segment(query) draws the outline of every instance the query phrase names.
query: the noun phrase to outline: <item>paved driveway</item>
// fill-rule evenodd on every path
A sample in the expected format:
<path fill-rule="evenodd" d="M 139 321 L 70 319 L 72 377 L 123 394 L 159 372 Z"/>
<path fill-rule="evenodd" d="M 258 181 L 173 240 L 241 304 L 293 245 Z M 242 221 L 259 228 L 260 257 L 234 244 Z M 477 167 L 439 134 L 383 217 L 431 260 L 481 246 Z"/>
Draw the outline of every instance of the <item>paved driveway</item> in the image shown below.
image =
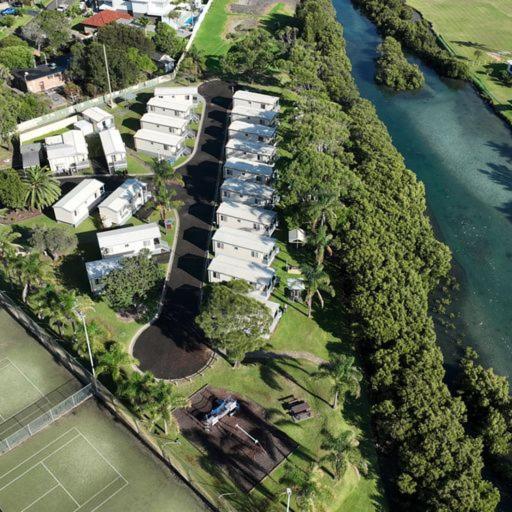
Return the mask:
<path fill-rule="evenodd" d="M 210 357 L 210 351 L 201 343 L 202 339 L 194 324 L 194 318 L 198 312 L 201 290 L 208 258 L 211 224 L 213 219 L 225 139 L 232 93 L 227 84 L 220 81 L 213 81 L 199 87 L 199 91 L 206 101 L 205 119 L 200 137 L 197 153 L 181 170 L 185 183 L 180 195 L 185 204 L 180 211 L 180 228 L 170 281 L 166 291 L 163 309 L 160 318 L 140 335 L 134 346 L 133 354 L 140 362 L 140 369 L 152 371 L 157 378 L 178 378 L 189 375 L 202 367 Z"/>

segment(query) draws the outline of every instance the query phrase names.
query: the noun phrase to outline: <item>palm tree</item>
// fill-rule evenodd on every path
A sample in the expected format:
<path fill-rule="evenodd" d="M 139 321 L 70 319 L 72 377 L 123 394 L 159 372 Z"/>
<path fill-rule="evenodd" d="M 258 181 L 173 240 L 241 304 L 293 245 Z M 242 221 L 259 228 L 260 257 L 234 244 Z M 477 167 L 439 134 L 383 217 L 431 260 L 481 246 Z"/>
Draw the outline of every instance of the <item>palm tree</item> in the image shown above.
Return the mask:
<path fill-rule="evenodd" d="M 31 209 L 41 209 L 54 203 L 59 197 L 61 192 L 59 182 L 52 174 L 51 170 L 47 167 L 35 166 L 26 170 L 23 179 L 28 188 L 27 192 L 26 201 Z"/>
<path fill-rule="evenodd" d="M 303 273 L 306 292 L 306 301 L 308 308 L 308 318 L 311 318 L 312 314 L 312 307 L 313 299 L 316 295 L 322 308 L 324 307 L 324 300 L 321 291 L 328 293 L 332 296 L 336 295 L 334 289 L 330 283 L 330 279 L 328 275 L 323 269 L 323 265 L 320 264 L 315 267 L 307 265 L 303 267 Z"/>
<path fill-rule="evenodd" d="M 327 225 L 333 230 L 337 227 L 340 221 L 341 210 L 343 206 L 340 199 L 339 194 L 326 190 L 322 190 L 308 206 L 308 215 L 311 220 L 311 230 L 316 233 L 317 227 Z"/>
<path fill-rule="evenodd" d="M 316 504 L 319 500 L 319 496 L 322 492 L 328 490 L 321 483 L 321 471 L 317 464 L 311 465 L 305 469 L 300 468 L 289 462 L 285 468 L 285 475 L 280 481 L 290 487 L 293 491 L 299 510 L 306 512 L 313 512 L 317 509 Z"/>
<path fill-rule="evenodd" d="M 118 385 L 119 394 L 131 404 L 134 410 L 139 416 L 143 416 L 145 412 L 144 405 L 152 401 L 152 386 L 155 381 L 153 375 L 149 372 L 142 373 L 134 372 L 128 377 L 120 381 Z"/>
<path fill-rule="evenodd" d="M 331 256 L 333 252 L 330 244 L 331 244 L 333 238 L 332 234 L 328 233 L 327 226 L 323 225 L 318 228 L 318 231 L 311 236 L 307 238 L 308 243 L 314 247 L 315 251 L 316 261 L 317 265 L 322 265 L 324 260 L 325 250 Z"/>
<path fill-rule="evenodd" d="M 98 356 L 98 363 L 96 367 L 96 371 L 97 375 L 101 375 L 103 373 L 109 373 L 115 382 L 119 382 L 122 374 L 121 372 L 123 367 L 131 365 L 136 363 L 136 360 L 126 352 L 122 346 L 118 343 L 114 341 L 107 350 Z"/>
<path fill-rule="evenodd" d="M 155 175 L 155 178 L 159 178 L 165 182 L 174 184 L 182 186 L 184 185 L 183 177 L 177 171 L 168 161 L 154 158 L 152 164 L 153 171 Z"/>
<path fill-rule="evenodd" d="M 53 284 L 47 284 L 42 287 L 29 296 L 28 301 L 29 306 L 36 315 L 38 319 L 42 320 L 47 318 L 51 315 L 52 311 L 50 304 L 49 296 L 56 293 L 55 288 Z"/>
<path fill-rule="evenodd" d="M 157 381 L 155 386 L 153 395 L 154 401 L 157 405 L 156 411 L 158 419 L 163 421 L 165 435 L 168 435 L 169 431 L 169 427 L 170 423 L 174 427 L 178 428 L 174 417 L 171 412 L 173 408 L 184 407 L 187 403 L 187 399 L 175 391 L 175 386 L 163 381 Z"/>
<path fill-rule="evenodd" d="M 41 286 L 47 283 L 53 283 L 55 279 L 53 267 L 49 261 L 36 252 L 32 252 L 27 255 L 18 255 L 13 262 L 13 264 L 10 268 L 10 272 L 18 281 L 22 290 L 22 301 L 26 303 L 28 294 L 33 286 Z"/>
<path fill-rule="evenodd" d="M 358 470 L 358 466 L 365 464 L 357 448 L 359 442 L 355 433 L 350 430 L 345 430 L 337 436 L 328 434 L 325 441 L 321 447 L 329 452 L 323 459 L 330 464 L 337 479 L 341 479 L 344 475 L 349 464 L 353 464 Z"/>
<path fill-rule="evenodd" d="M 105 349 L 104 345 L 106 337 L 106 333 L 104 328 L 100 324 L 93 320 L 87 324 L 87 331 L 92 352 L 94 356 L 96 356 L 104 351 Z M 76 352 L 83 358 L 88 357 L 88 350 L 86 337 L 83 329 L 79 329 L 75 334 L 75 339 L 73 347 Z"/>
<path fill-rule="evenodd" d="M 20 233 L 13 231 L 11 227 L 5 226 L 0 226 L 0 260 L 5 264 L 15 258 L 22 246 L 15 242 L 21 237 Z"/>
<path fill-rule="evenodd" d="M 173 209 L 177 209 L 184 205 L 182 201 L 175 199 L 177 192 L 168 185 L 165 180 L 157 176 L 154 181 L 154 200 L 156 205 L 156 209 L 159 211 L 162 222 L 169 218 L 169 214 Z"/>
<path fill-rule="evenodd" d="M 362 379 L 362 373 L 355 365 L 355 358 L 351 356 L 347 356 L 342 354 L 331 354 L 329 362 L 321 366 L 320 370 L 315 374 L 319 378 L 329 378 L 333 380 L 332 390 L 334 394 L 333 405 L 333 409 L 337 408 L 340 395 L 343 396 L 348 392 L 357 399 L 360 395 L 361 389 L 360 383 Z"/>

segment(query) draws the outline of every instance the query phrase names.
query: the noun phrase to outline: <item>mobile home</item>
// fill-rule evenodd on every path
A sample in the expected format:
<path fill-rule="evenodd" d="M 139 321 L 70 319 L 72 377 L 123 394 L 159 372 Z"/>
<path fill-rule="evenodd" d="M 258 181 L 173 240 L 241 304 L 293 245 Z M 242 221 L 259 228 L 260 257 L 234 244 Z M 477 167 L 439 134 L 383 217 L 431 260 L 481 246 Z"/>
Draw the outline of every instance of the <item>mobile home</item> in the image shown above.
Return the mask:
<path fill-rule="evenodd" d="M 220 227 L 228 227 L 263 234 L 270 236 L 277 227 L 277 214 L 273 211 L 230 201 L 224 201 L 219 206 L 216 213 L 217 225 Z"/>
<path fill-rule="evenodd" d="M 278 111 L 272 110 L 264 110 L 252 108 L 241 105 L 234 105 L 231 111 L 231 121 L 242 121 L 255 124 L 259 124 L 265 126 L 275 126 L 277 123 L 278 115 Z"/>
<path fill-rule="evenodd" d="M 135 146 L 137 151 L 141 151 L 158 158 L 178 158 L 185 150 L 184 144 L 185 142 L 185 137 L 144 128 L 137 131 L 134 136 Z"/>
<path fill-rule="evenodd" d="M 94 106 L 87 109 L 82 112 L 82 117 L 87 121 L 92 124 L 94 131 L 97 132 L 114 127 L 114 119 L 113 115 L 98 107 Z"/>
<path fill-rule="evenodd" d="M 279 111 L 279 98 L 274 96 L 242 90 L 238 90 L 233 96 L 233 107 L 243 107 L 261 110 L 268 110 Z"/>
<path fill-rule="evenodd" d="M 197 87 L 156 87 L 154 91 L 154 97 L 173 100 L 189 102 L 196 103 L 199 101 L 199 96 L 198 92 Z"/>
<path fill-rule="evenodd" d="M 176 117 L 162 114 L 158 114 L 150 112 L 143 115 L 140 121 L 142 129 L 146 129 L 166 133 L 170 133 L 178 136 L 185 137 L 187 134 L 188 120 L 185 118 Z"/>
<path fill-rule="evenodd" d="M 110 128 L 104 130 L 99 133 L 101 143 L 109 172 L 110 174 L 127 169 L 127 161 L 126 148 L 119 131 L 115 128 Z"/>
<path fill-rule="evenodd" d="M 104 185 L 101 181 L 94 179 L 85 179 L 75 186 L 71 191 L 66 194 L 53 205 L 54 214 L 57 221 L 77 226 L 88 217 L 92 209 L 100 202 L 104 192 Z"/>
<path fill-rule="evenodd" d="M 267 208 L 272 208 L 276 201 L 276 194 L 274 189 L 266 185 L 253 181 L 235 178 L 227 178 L 222 184 L 220 190 L 222 200 L 231 200 L 240 203 Z"/>
<path fill-rule="evenodd" d="M 263 184 L 269 184 L 271 181 L 274 173 L 274 169 L 272 165 L 259 162 L 252 160 L 246 160 L 234 157 L 228 157 L 224 164 L 223 169 L 224 179 L 234 178 L 242 180 L 257 182 Z"/>
<path fill-rule="evenodd" d="M 77 130 L 71 130 L 59 135 L 52 136 L 45 139 L 45 147 L 48 161 L 51 171 L 58 174 L 67 173 L 71 173 L 88 168 L 90 164 L 88 157 L 88 150 L 85 138 L 81 131 Z"/>
<path fill-rule="evenodd" d="M 162 114 L 189 119 L 192 113 L 193 107 L 191 102 L 172 100 L 165 98 L 152 97 L 147 104 L 147 112 L 150 113 Z"/>
<path fill-rule="evenodd" d="M 276 132 L 276 128 L 259 124 L 246 122 L 247 121 L 232 121 L 228 127 L 229 137 L 248 140 L 268 144 L 273 144 L 275 139 Z"/>
<path fill-rule="evenodd" d="M 268 164 L 272 163 L 276 153 L 276 149 L 274 145 L 264 143 L 255 141 L 235 138 L 230 138 L 226 144 L 225 149 L 227 158 L 235 157 L 241 159 L 256 161 Z"/>

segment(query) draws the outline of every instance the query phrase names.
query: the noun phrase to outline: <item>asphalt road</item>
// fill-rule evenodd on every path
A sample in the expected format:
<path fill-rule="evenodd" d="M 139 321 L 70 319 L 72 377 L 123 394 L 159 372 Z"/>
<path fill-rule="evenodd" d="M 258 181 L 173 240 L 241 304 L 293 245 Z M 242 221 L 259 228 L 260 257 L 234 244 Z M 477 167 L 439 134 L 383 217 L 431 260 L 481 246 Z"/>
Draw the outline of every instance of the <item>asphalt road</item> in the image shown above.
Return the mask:
<path fill-rule="evenodd" d="M 202 367 L 210 356 L 210 351 L 203 345 L 201 336 L 194 324 L 194 319 L 198 312 L 208 256 L 211 226 L 214 216 L 218 185 L 220 177 L 228 119 L 228 110 L 231 104 L 232 92 L 227 84 L 217 80 L 200 86 L 199 92 L 206 100 L 205 118 L 200 136 L 198 149 L 194 156 L 180 171 L 183 176 L 185 184 L 179 195 L 184 204 L 179 213 L 180 227 L 170 280 L 166 290 L 162 312 L 158 320 L 143 332 L 135 342 L 133 354 L 139 361 L 142 371 L 151 371 L 157 378 L 179 378 L 189 375 Z"/>

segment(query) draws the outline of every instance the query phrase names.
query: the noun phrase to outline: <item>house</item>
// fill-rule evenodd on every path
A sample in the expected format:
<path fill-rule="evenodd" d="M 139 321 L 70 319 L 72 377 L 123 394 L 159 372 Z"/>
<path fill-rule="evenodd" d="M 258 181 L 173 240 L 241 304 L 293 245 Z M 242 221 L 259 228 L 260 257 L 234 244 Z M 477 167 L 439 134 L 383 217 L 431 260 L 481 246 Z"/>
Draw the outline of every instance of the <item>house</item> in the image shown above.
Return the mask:
<path fill-rule="evenodd" d="M 226 156 L 227 158 L 234 157 L 247 160 L 251 160 L 269 164 L 272 162 L 276 153 L 276 148 L 272 145 L 250 140 L 244 140 L 236 138 L 230 138 L 226 144 L 225 148 Z"/>
<path fill-rule="evenodd" d="M 145 129 L 139 129 L 134 136 L 135 147 L 137 151 L 141 151 L 158 158 L 173 159 L 178 157 L 183 153 L 185 149 L 184 147 L 185 137 L 153 130 Z"/>
<path fill-rule="evenodd" d="M 170 55 L 163 53 L 155 51 L 151 55 L 152 60 L 154 61 L 158 68 L 163 70 L 166 73 L 172 72 L 175 67 L 176 61 Z"/>
<path fill-rule="evenodd" d="M 271 301 L 262 297 L 256 292 L 250 292 L 249 296 L 257 300 L 265 305 L 268 309 L 272 317 L 272 321 L 268 331 L 268 333 L 263 334 L 262 338 L 266 339 L 270 338 L 270 336 L 275 330 L 283 314 L 283 311 L 281 307 L 278 303 Z"/>
<path fill-rule="evenodd" d="M 247 107 L 239 104 L 239 105 L 233 107 L 231 111 L 231 121 L 242 121 L 250 123 L 259 124 L 266 126 L 276 126 L 278 115 L 278 111 L 272 110 L 264 110 Z"/>
<path fill-rule="evenodd" d="M 199 95 L 197 87 L 156 87 L 154 91 L 154 97 L 162 99 L 178 100 L 179 101 L 191 102 L 195 104 L 199 102 Z"/>
<path fill-rule="evenodd" d="M 59 135 L 53 136 L 45 138 L 45 147 L 49 165 L 52 172 L 59 174 L 66 173 L 71 173 L 88 168 L 90 165 L 88 158 L 88 150 L 86 141 L 84 136 L 80 130 L 71 130 Z"/>
<path fill-rule="evenodd" d="M 78 121 L 73 124 L 74 129 L 80 130 L 85 137 L 94 133 L 94 129 L 92 124 L 88 121 L 87 121 L 83 119 Z"/>
<path fill-rule="evenodd" d="M 75 186 L 71 191 L 66 194 L 53 205 L 54 214 L 57 221 L 77 226 L 88 217 L 91 211 L 101 200 L 105 191 L 104 185 L 101 181 L 94 179 L 85 179 Z"/>
<path fill-rule="evenodd" d="M 85 263 L 87 275 L 89 282 L 90 288 L 93 294 L 97 294 L 101 292 L 104 287 L 102 280 L 112 271 L 120 268 L 123 257 L 113 257 L 109 258 L 87 262 Z"/>
<path fill-rule="evenodd" d="M 175 135 L 185 137 L 187 134 L 188 120 L 185 118 L 176 117 L 172 116 L 154 113 L 150 112 L 143 115 L 140 121 L 141 128 L 166 133 L 171 133 Z"/>
<path fill-rule="evenodd" d="M 147 184 L 136 179 L 127 179 L 98 206 L 99 212 L 102 223 L 107 228 L 113 225 L 122 225 L 143 205 L 147 202 L 148 198 Z"/>
<path fill-rule="evenodd" d="M 274 96 L 258 93 L 242 90 L 234 92 L 233 99 L 233 107 L 245 107 L 253 109 L 279 111 L 279 98 Z"/>
<path fill-rule="evenodd" d="M 162 254 L 170 251 L 168 244 L 162 240 L 160 230 L 157 223 L 151 223 L 141 225 L 117 229 L 97 233 L 97 238 L 102 258 L 109 258 L 113 256 L 136 256 L 144 249 L 149 250 L 152 255 Z"/>
<path fill-rule="evenodd" d="M 160 18 L 166 16 L 172 10 L 172 5 L 170 0 L 104 0 L 100 8 L 104 10 L 124 11 L 125 12 L 130 11 L 135 17 L 148 16 Z"/>
<path fill-rule="evenodd" d="M 227 178 L 222 184 L 220 188 L 221 196 L 222 201 L 231 200 L 235 202 L 266 208 L 272 208 L 276 201 L 276 193 L 274 189 L 266 185 L 253 181 L 234 178 Z"/>
<path fill-rule="evenodd" d="M 85 19 L 81 23 L 85 34 L 93 34 L 100 28 L 110 23 L 115 22 L 121 19 L 132 20 L 134 16 L 132 16 L 126 12 L 109 10 L 103 10 Z"/>
<path fill-rule="evenodd" d="M 274 169 L 272 165 L 262 163 L 252 160 L 246 160 L 234 157 L 228 157 L 224 164 L 224 169 L 223 173 L 225 178 L 229 178 L 231 177 L 243 180 L 253 181 L 264 184 L 270 183 L 274 173 Z"/>
<path fill-rule="evenodd" d="M 152 97 L 147 104 L 147 112 L 167 115 L 189 119 L 192 113 L 192 103 L 185 101 L 181 101 L 164 98 Z"/>
<path fill-rule="evenodd" d="M 266 265 L 270 265 L 279 251 L 276 240 L 270 237 L 224 226 L 216 230 L 212 238 L 212 246 L 215 256 L 224 255 L 257 262 Z"/>
<path fill-rule="evenodd" d="M 100 132 L 99 134 L 101 143 L 109 172 L 113 173 L 127 169 L 127 162 L 126 149 L 120 133 L 116 128 L 110 128 Z"/>
<path fill-rule="evenodd" d="M 238 203 L 231 201 L 223 201 L 218 208 L 216 214 L 217 225 L 220 227 L 224 226 L 252 232 L 265 234 L 271 236 L 277 226 L 277 215 L 274 211 Z"/>
<path fill-rule="evenodd" d="M 254 294 L 264 299 L 268 298 L 274 289 L 276 282 L 276 275 L 274 270 L 265 265 L 224 255 L 214 256 L 208 267 L 208 279 L 210 283 L 229 281 L 233 279 L 241 279 L 249 283 L 253 290 Z"/>
<path fill-rule="evenodd" d="M 261 124 L 251 123 L 244 121 L 232 121 L 230 124 L 228 129 L 229 137 L 249 140 L 268 144 L 272 144 L 274 142 L 277 128 L 269 126 L 265 126 Z"/>
<path fill-rule="evenodd" d="M 47 92 L 65 85 L 65 81 L 64 72 L 69 68 L 69 58 L 65 57 L 61 58 L 47 64 L 43 64 L 30 68 L 20 68 L 11 70 L 12 80 L 12 85 L 21 91 L 34 93 Z"/>
<path fill-rule="evenodd" d="M 22 160 L 22 166 L 24 170 L 41 165 L 41 161 L 42 143 L 33 143 L 31 144 L 20 145 L 20 152 Z"/>
<path fill-rule="evenodd" d="M 108 129 L 114 127 L 114 119 L 113 115 L 98 107 L 94 106 L 89 108 L 85 110 L 81 113 L 84 119 L 92 124 L 95 132 L 99 132 L 105 129 Z"/>

